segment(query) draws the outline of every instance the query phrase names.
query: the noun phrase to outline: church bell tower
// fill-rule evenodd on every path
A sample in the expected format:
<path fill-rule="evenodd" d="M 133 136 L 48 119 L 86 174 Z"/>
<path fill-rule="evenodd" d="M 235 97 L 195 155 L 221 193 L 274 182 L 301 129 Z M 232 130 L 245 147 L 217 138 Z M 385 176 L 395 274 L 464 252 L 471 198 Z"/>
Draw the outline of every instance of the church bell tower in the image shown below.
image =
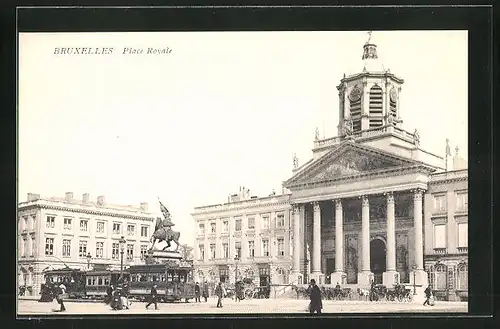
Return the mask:
<path fill-rule="evenodd" d="M 353 74 L 342 78 L 337 88 L 339 92 L 339 115 L 338 136 L 345 136 L 349 134 L 358 134 L 364 131 L 368 132 L 373 131 L 374 135 L 379 130 L 387 126 L 392 126 L 400 128 L 402 121 L 400 114 L 399 94 L 404 80 L 391 73 L 389 69 L 385 69 L 378 57 L 377 46 L 371 39 L 371 32 L 369 32 L 369 37 L 363 48 L 362 58 L 363 62 L 363 70 L 359 73 Z"/>

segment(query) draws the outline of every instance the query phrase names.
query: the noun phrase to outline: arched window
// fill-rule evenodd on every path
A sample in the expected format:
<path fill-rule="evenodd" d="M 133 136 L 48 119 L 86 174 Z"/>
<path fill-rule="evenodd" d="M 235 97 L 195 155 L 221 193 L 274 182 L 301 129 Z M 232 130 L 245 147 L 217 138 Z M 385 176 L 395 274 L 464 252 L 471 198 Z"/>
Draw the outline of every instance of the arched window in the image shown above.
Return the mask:
<path fill-rule="evenodd" d="M 468 265 L 465 263 L 463 263 L 458 265 L 457 270 L 457 290 L 468 290 Z"/>
<path fill-rule="evenodd" d="M 352 124 L 353 132 L 357 132 L 361 130 L 361 106 L 362 92 L 356 85 L 352 90 L 349 95 L 350 109 L 350 116 L 352 120 Z"/>
<path fill-rule="evenodd" d="M 382 104 L 383 92 L 381 86 L 375 85 L 369 90 L 369 113 L 370 117 L 369 122 L 369 128 L 374 128 L 383 126 L 383 109 Z"/>
<path fill-rule="evenodd" d="M 210 281 L 212 282 L 216 282 L 216 275 L 214 271 L 212 270 L 210 270 L 209 273 Z"/>
<path fill-rule="evenodd" d="M 434 289 L 437 290 L 445 290 L 447 287 L 447 277 L 446 266 L 443 264 L 437 264 L 434 268 Z"/>

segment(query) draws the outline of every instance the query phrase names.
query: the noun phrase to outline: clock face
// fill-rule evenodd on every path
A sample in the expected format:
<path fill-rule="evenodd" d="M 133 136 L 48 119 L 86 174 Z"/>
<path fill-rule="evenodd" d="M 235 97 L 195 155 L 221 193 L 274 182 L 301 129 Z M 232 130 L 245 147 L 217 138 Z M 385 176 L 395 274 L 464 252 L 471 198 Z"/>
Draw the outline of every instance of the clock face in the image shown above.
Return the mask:
<path fill-rule="evenodd" d="M 358 101 L 361 97 L 361 91 L 358 87 L 354 87 L 354 88 L 351 92 L 349 96 L 349 99 L 352 101 Z"/>
<path fill-rule="evenodd" d="M 397 98 L 397 92 L 395 88 L 392 88 L 390 92 L 390 99 L 391 101 L 396 102 Z"/>

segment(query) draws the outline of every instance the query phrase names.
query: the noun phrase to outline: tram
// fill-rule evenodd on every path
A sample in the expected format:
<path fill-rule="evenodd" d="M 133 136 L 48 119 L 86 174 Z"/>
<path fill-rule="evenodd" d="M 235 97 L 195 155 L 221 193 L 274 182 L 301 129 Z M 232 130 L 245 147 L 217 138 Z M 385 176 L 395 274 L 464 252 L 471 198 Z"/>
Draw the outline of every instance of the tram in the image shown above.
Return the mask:
<path fill-rule="evenodd" d="M 129 296 L 141 300 L 145 300 L 149 297 L 150 291 L 155 282 L 157 285 L 157 289 L 159 300 L 166 302 L 174 302 L 182 300 L 186 302 L 195 297 L 193 277 L 192 273 L 193 269 L 191 264 L 176 264 L 168 263 L 164 264 L 138 265 L 132 266 L 127 270 L 130 274 L 130 285 Z"/>
<path fill-rule="evenodd" d="M 45 283 L 41 284 L 41 290 L 42 292 L 47 290 L 47 284 L 52 285 L 58 285 L 62 283 L 66 286 L 66 292 L 69 298 L 81 298 L 85 296 L 85 272 L 79 269 L 74 269 L 67 267 L 62 269 L 50 270 L 44 272 Z"/>
<path fill-rule="evenodd" d="M 104 298 L 107 294 L 107 290 L 110 285 L 117 285 L 120 278 L 120 271 L 100 270 L 92 270 L 85 273 L 86 282 L 85 289 L 85 294 L 87 298 L 95 299 L 99 299 Z M 126 272 L 124 272 L 122 277 L 126 280 L 129 280 L 130 275 Z"/>

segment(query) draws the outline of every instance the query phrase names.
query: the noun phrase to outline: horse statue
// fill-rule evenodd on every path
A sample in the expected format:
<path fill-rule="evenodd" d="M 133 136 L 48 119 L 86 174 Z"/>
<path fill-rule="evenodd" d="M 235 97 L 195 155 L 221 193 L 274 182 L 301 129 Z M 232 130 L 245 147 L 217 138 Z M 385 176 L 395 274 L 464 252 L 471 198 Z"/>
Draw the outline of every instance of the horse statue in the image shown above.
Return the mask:
<path fill-rule="evenodd" d="M 167 241 L 167 246 L 163 248 L 163 252 L 171 246 L 171 241 L 175 242 L 176 246 L 175 252 L 178 250 L 179 244 L 180 232 L 175 231 L 170 228 L 175 225 L 167 220 L 163 220 L 160 218 L 158 218 L 156 223 L 155 230 L 151 237 L 150 241 L 152 245 L 151 244 L 150 250 L 153 250 L 157 240 L 158 242 Z"/>

